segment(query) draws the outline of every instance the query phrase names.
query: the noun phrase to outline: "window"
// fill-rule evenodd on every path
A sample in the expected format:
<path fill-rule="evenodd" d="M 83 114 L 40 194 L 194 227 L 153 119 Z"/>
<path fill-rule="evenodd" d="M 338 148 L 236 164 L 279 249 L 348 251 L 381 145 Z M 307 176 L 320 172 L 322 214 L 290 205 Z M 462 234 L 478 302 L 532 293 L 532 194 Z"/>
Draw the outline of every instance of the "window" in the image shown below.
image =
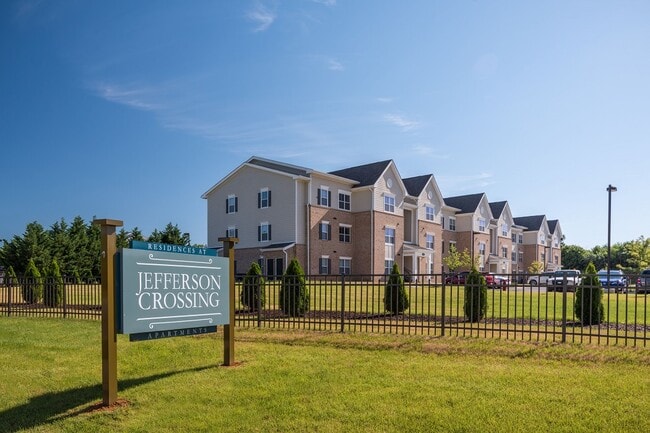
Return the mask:
<path fill-rule="evenodd" d="M 226 214 L 235 213 L 238 211 L 238 198 L 234 195 L 229 195 L 226 201 Z"/>
<path fill-rule="evenodd" d="M 518 262 L 523 263 L 523 253 L 520 251 L 517 256 L 518 258 Z"/>
<path fill-rule="evenodd" d="M 504 258 L 508 258 L 508 248 L 506 246 L 502 246 L 502 257 Z"/>
<path fill-rule="evenodd" d="M 546 254 L 547 253 L 543 252 L 541 254 L 541 259 L 542 263 L 545 263 L 546 258 Z"/>
<path fill-rule="evenodd" d="M 514 233 L 512 233 L 511 238 L 512 242 L 515 243 L 516 243 L 517 239 L 517 235 Z"/>
<path fill-rule="evenodd" d="M 426 240 L 425 244 L 426 248 L 430 249 L 434 249 L 434 242 L 435 238 L 433 234 L 426 233 Z"/>
<path fill-rule="evenodd" d="M 426 205 L 425 208 L 425 216 L 426 220 L 431 221 L 435 220 L 434 219 L 434 209 L 432 206 Z"/>
<path fill-rule="evenodd" d="M 329 275 L 330 273 L 330 261 L 329 256 L 323 256 L 319 258 L 319 274 L 324 275 Z"/>
<path fill-rule="evenodd" d="M 340 242 L 349 243 L 351 242 L 351 226 L 345 225 L 339 225 L 339 240 Z"/>
<path fill-rule="evenodd" d="M 329 207 L 331 206 L 331 191 L 326 187 L 322 186 L 318 189 L 317 194 L 317 203 L 322 206 Z"/>
<path fill-rule="evenodd" d="M 350 211 L 351 198 L 350 193 L 343 191 L 339 191 L 338 195 L 339 205 L 339 209 L 346 210 Z"/>
<path fill-rule="evenodd" d="M 258 241 L 262 242 L 266 242 L 271 240 L 271 226 L 272 225 L 267 222 L 262 222 L 258 227 Z"/>
<path fill-rule="evenodd" d="M 478 221 L 478 230 L 482 232 L 486 230 L 486 222 L 485 218 L 479 218 Z"/>
<path fill-rule="evenodd" d="M 445 228 L 445 217 L 443 216 L 441 216 L 441 226 L 444 231 Z"/>
<path fill-rule="evenodd" d="M 391 273 L 394 262 L 394 260 L 390 259 L 391 260 L 387 259 L 385 261 L 385 269 L 384 271 L 386 275 L 387 275 Z"/>
<path fill-rule="evenodd" d="M 391 195 L 384 195 L 384 211 L 393 213 L 395 210 L 395 197 Z"/>
<path fill-rule="evenodd" d="M 268 188 L 264 188 L 258 192 L 258 208 L 267 208 L 271 206 L 271 192 Z"/>
<path fill-rule="evenodd" d="M 238 237 L 238 231 L 236 227 L 237 226 L 228 226 L 227 230 L 226 231 L 226 237 Z"/>
<path fill-rule="evenodd" d="M 330 222 L 325 221 L 320 223 L 319 224 L 319 239 L 322 240 L 331 240 L 331 227 L 329 223 Z"/>
<path fill-rule="evenodd" d="M 559 264 L 559 258 L 556 254 L 554 257 L 554 264 L 557 265 Z"/>
<path fill-rule="evenodd" d="M 449 219 L 449 230 L 451 231 L 455 231 L 456 229 L 456 219 L 451 217 Z"/>
<path fill-rule="evenodd" d="M 511 255 L 511 260 L 512 262 L 516 262 L 517 260 L 517 255 L 516 250 L 513 249 Z"/>
<path fill-rule="evenodd" d="M 519 234 L 518 237 L 518 242 L 519 244 L 523 244 L 523 234 Z"/>
<path fill-rule="evenodd" d="M 387 227 L 386 229 L 385 227 L 385 243 L 388 244 L 394 245 L 395 243 L 395 228 L 391 228 Z"/>
<path fill-rule="evenodd" d="M 557 236 L 553 236 L 553 243 L 554 247 L 559 247 L 559 243 L 558 238 Z"/>
<path fill-rule="evenodd" d="M 539 242 L 541 245 L 545 245 L 546 243 L 546 236 L 542 233 L 540 233 L 539 238 Z"/>
<path fill-rule="evenodd" d="M 350 275 L 351 273 L 351 259 L 349 258 L 343 258 L 343 257 L 339 259 L 339 274 L 346 275 Z"/>
<path fill-rule="evenodd" d="M 508 235 L 508 226 L 505 222 L 501 227 L 502 231 L 502 236 L 507 237 Z"/>
<path fill-rule="evenodd" d="M 486 250 L 486 244 L 483 242 L 479 242 L 478 248 L 479 250 L 479 255 L 481 256 L 485 256 Z"/>

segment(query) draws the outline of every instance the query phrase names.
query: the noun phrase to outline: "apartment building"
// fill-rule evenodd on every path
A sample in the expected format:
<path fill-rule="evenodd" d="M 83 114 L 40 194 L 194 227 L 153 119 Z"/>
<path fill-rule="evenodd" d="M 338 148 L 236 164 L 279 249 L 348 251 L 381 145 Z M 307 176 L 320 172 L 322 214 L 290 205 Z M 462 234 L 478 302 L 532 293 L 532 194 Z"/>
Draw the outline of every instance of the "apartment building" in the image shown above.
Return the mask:
<path fill-rule="evenodd" d="M 554 220 L 548 221 L 545 215 L 534 215 L 514 218 L 515 223 L 525 228 L 523 232 L 523 242 L 524 258 L 523 265 L 524 269 L 528 269 L 533 262 L 537 261 L 542 263 L 545 271 L 552 271 L 561 269 L 561 241 L 563 237 L 562 231 L 558 220 Z"/>
<path fill-rule="evenodd" d="M 466 248 L 477 256 L 482 270 L 501 273 L 511 273 L 519 269 L 526 253 L 513 239 L 525 241 L 526 228 L 515 222 L 507 202 L 489 203 L 485 193 L 443 198 L 433 174 L 403 178 L 392 159 L 328 172 L 324 172 L 253 156 L 228 174 L 202 195 L 207 204 L 209 246 L 219 246 L 218 238 L 225 236 L 240 238 L 236 248 L 236 273 L 245 273 L 252 262 L 258 262 L 268 276 L 282 275 L 290 259 L 297 258 L 307 273 L 313 275 L 352 274 L 386 274 L 396 262 L 403 272 L 416 275 L 446 272 L 442 260 L 454 243 L 459 251 Z M 557 220 L 552 224 L 555 231 L 560 230 Z"/>

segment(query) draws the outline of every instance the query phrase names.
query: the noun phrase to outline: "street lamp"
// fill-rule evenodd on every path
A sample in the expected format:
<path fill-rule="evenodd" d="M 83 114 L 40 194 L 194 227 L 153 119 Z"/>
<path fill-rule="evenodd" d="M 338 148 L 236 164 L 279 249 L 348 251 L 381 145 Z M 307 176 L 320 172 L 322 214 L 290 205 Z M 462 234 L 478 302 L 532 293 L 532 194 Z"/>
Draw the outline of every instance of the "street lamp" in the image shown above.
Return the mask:
<path fill-rule="evenodd" d="M 610 184 L 607 188 L 608 196 L 608 228 L 607 251 L 607 285 L 609 289 L 610 281 L 611 257 L 611 196 L 612 192 L 616 192 L 618 189 Z"/>

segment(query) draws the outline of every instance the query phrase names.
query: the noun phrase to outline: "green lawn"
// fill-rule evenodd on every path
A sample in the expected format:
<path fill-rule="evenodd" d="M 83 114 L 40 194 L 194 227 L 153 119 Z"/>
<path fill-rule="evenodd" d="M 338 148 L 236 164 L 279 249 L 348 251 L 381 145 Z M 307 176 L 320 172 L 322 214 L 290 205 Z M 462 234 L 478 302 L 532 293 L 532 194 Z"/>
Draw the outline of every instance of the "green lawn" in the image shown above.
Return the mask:
<path fill-rule="evenodd" d="M 650 350 L 639 348 L 517 343 L 492 340 L 266 330 L 236 330 L 236 359 L 242 363 L 235 367 L 220 367 L 223 357 L 221 334 L 132 343 L 123 335 L 118 338 L 119 397 L 124 404 L 112 410 L 94 410 L 93 405 L 101 401 L 101 347 L 100 323 L 96 321 L 0 317 L 0 432 L 194 432 L 532 432 L 650 432 Z"/>

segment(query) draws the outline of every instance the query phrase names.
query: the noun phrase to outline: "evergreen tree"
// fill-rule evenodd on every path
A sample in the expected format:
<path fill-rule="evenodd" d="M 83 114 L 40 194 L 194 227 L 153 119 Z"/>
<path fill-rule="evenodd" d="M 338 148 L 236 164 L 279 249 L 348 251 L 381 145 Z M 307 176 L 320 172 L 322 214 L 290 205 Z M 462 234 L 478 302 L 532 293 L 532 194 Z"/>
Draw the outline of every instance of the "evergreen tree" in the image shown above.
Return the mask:
<path fill-rule="evenodd" d="M 394 315 L 401 314 L 410 307 L 409 300 L 404 285 L 404 280 L 399 270 L 398 264 L 394 262 L 392 269 L 385 286 L 384 301 L 385 310 Z"/>
<path fill-rule="evenodd" d="M 466 279 L 464 290 L 464 312 L 467 319 L 471 322 L 477 322 L 483 319 L 487 312 L 487 285 L 485 277 L 479 273 L 477 269 L 473 267 Z"/>
<path fill-rule="evenodd" d="M 265 280 L 262 275 L 262 271 L 258 263 L 253 262 L 243 280 L 243 286 L 240 295 L 241 304 L 246 307 L 250 311 L 256 311 L 265 306 Z"/>
<path fill-rule="evenodd" d="M 24 301 L 29 304 L 34 304 L 40 302 L 43 296 L 43 279 L 41 273 L 36 266 L 33 259 L 30 259 L 24 274 L 24 278 L 22 282 L 22 293 Z"/>
<path fill-rule="evenodd" d="M 306 285 L 305 276 L 301 266 L 295 257 L 289 264 L 282 278 L 282 282 L 279 296 L 279 300 L 282 311 L 286 314 L 293 317 L 300 316 L 304 316 L 309 309 L 310 296 L 309 291 Z"/>
<path fill-rule="evenodd" d="M 14 287 L 18 286 L 18 280 L 15 272 L 12 266 L 9 266 L 6 271 L 5 276 L 5 285 L 8 287 Z"/>
<path fill-rule="evenodd" d="M 576 289 L 574 307 L 575 315 L 580 319 L 582 324 L 587 326 L 602 323 L 604 318 L 603 291 L 597 274 L 595 264 L 589 263 L 587 267 L 580 283 Z"/>
<path fill-rule="evenodd" d="M 43 298 L 44 304 L 50 307 L 57 307 L 62 305 L 64 285 L 57 260 L 54 258 L 45 276 L 45 282 Z"/>

